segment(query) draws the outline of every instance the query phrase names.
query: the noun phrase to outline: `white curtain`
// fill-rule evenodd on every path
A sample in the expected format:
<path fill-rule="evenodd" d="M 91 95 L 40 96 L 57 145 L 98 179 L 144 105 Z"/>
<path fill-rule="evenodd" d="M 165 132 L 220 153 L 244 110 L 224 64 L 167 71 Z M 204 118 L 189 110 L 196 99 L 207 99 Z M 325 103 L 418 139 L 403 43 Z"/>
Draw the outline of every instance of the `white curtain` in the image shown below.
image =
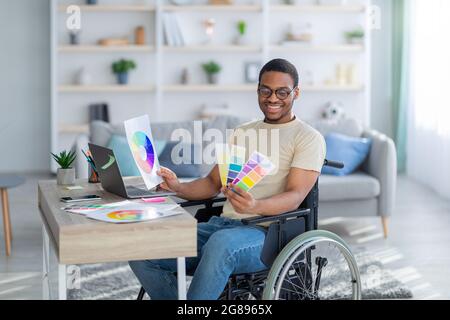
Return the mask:
<path fill-rule="evenodd" d="M 407 168 L 408 174 L 417 180 L 432 188 L 439 194 L 450 199 L 450 0 L 413 0 L 412 34 L 411 53 L 411 112 L 409 113 L 408 140 L 407 155 L 408 153 Z"/>

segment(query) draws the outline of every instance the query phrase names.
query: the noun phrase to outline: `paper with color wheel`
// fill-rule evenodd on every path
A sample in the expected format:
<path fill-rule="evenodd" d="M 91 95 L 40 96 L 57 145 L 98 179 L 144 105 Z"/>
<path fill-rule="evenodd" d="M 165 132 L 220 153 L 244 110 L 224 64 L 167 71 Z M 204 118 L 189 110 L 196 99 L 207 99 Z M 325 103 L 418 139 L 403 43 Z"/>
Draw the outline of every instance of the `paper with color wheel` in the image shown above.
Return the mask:
<path fill-rule="evenodd" d="M 140 222 L 177 215 L 183 212 L 179 210 L 173 210 L 178 206 L 174 205 L 160 205 L 160 207 L 155 206 L 141 205 L 137 204 L 130 206 L 122 207 L 111 209 L 104 209 L 95 211 L 88 214 L 87 217 L 93 219 L 105 222 L 114 223 L 133 223 Z M 165 206 L 171 206 L 172 208 L 164 207 Z"/>
<path fill-rule="evenodd" d="M 151 189 L 163 182 L 162 178 L 156 174 L 160 167 L 153 139 L 152 137 L 150 123 L 148 115 L 143 116 L 131 119 L 124 122 L 126 134 L 129 146 L 136 164 L 146 185 L 147 189 Z"/>

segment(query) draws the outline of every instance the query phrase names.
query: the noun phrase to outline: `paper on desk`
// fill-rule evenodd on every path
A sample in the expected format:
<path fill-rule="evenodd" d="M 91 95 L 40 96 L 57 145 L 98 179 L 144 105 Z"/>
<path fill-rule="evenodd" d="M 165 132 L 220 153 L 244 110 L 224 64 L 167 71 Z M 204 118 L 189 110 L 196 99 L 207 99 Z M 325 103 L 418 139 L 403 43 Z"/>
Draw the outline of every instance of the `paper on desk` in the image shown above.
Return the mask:
<path fill-rule="evenodd" d="M 136 164 L 146 185 L 147 189 L 151 189 L 163 182 L 162 178 L 156 174 L 160 167 L 151 132 L 150 121 L 148 115 L 143 116 L 131 119 L 124 122 L 126 134 L 129 146 Z"/>
<path fill-rule="evenodd" d="M 86 215 L 94 211 L 104 209 L 113 208 L 122 206 L 132 204 L 132 202 L 128 200 L 123 201 L 111 203 L 103 204 L 71 204 L 61 208 L 61 210 L 67 211 L 68 212 L 81 214 Z"/>
<path fill-rule="evenodd" d="M 93 212 L 86 216 L 89 218 L 110 223 L 133 223 L 146 221 L 156 219 L 177 215 L 183 212 L 179 210 L 168 210 L 158 209 L 153 206 L 143 205 L 134 205 L 132 206 L 122 207 L 115 209 L 104 209 Z"/>

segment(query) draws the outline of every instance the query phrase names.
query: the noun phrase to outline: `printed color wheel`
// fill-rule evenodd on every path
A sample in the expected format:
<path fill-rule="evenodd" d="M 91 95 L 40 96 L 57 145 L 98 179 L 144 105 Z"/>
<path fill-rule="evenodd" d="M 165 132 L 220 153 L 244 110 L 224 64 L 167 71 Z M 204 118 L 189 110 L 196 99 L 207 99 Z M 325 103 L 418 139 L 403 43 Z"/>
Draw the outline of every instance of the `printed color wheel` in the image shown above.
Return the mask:
<path fill-rule="evenodd" d="M 136 221 L 141 220 L 141 219 L 143 215 L 143 211 L 141 210 L 118 210 L 120 211 L 115 211 L 108 214 L 107 213 L 108 218 L 115 219 L 115 220 Z"/>
<path fill-rule="evenodd" d="M 151 173 L 154 165 L 155 158 L 155 154 L 154 149 L 150 140 L 148 136 L 144 132 L 138 131 L 133 134 L 132 140 L 132 144 L 131 148 L 134 156 L 139 166 L 143 171 L 147 173 Z"/>

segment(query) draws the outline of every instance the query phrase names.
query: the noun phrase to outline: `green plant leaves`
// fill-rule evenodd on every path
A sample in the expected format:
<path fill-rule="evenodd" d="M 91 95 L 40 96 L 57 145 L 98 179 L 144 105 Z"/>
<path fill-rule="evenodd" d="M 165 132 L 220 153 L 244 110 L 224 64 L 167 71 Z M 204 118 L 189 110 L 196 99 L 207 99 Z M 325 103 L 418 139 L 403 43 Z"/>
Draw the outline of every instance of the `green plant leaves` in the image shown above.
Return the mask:
<path fill-rule="evenodd" d="M 58 164 L 62 169 L 66 169 L 71 168 L 71 164 L 72 164 L 76 157 L 76 155 L 74 151 L 72 152 L 73 151 L 65 152 L 67 151 L 63 151 L 59 153 L 59 155 L 52 153 L 51 154 L 53 158 Z"/>
<path fill-rule="evenodd" d="M 137 65 L 136 64 L 133 60 L 120 59 L 112 64 L 112 69 L 113 73 L 125 73 L 129 71 L 130 70 L 135 69 Z"/>

